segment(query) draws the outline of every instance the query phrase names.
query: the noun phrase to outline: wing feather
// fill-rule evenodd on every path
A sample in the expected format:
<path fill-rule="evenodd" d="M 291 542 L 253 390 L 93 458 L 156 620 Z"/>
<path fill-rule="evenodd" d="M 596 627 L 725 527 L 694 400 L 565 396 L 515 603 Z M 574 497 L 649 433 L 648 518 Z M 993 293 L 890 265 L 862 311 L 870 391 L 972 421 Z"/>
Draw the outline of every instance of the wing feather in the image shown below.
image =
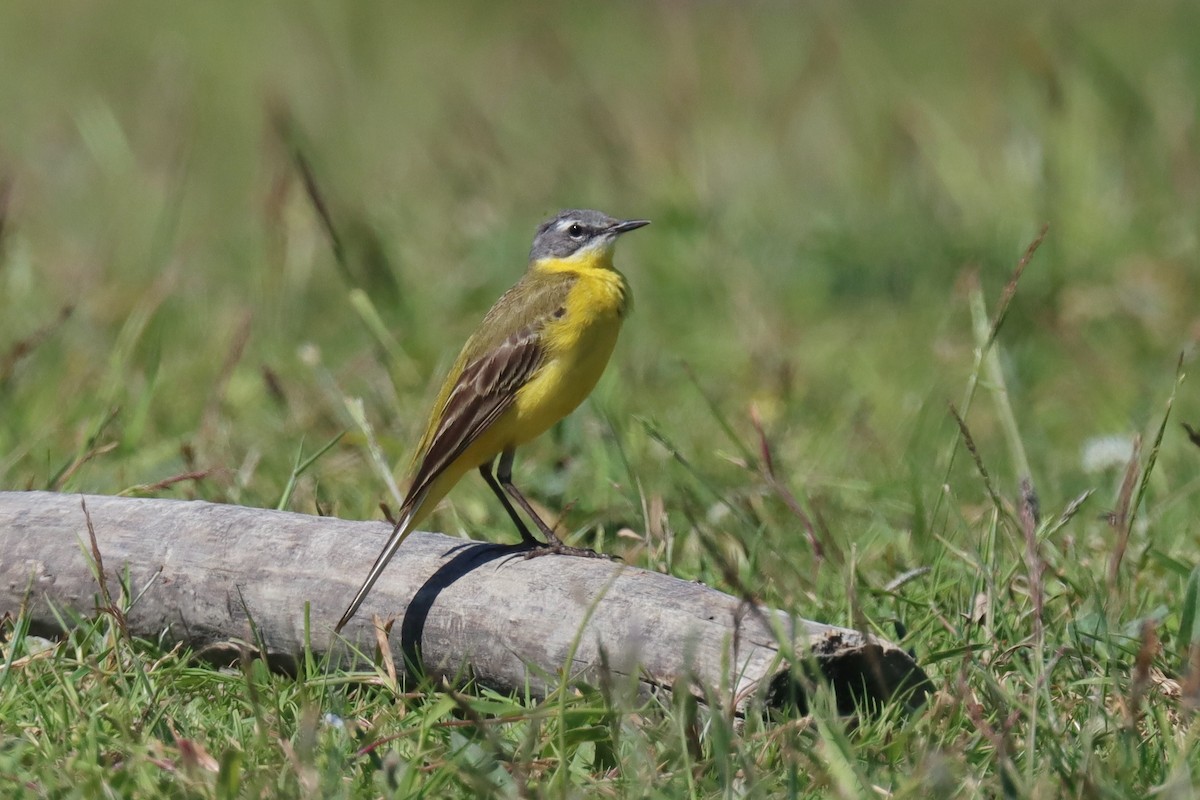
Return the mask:
<path fill-rule="evenodd" d="M 509 337 L 497 347 L 465 367 L 445 403 L 439 422 L 429 442 L 428 447 L 414 475 L 409 493 L 411 497 L 417 495 L 470 446 L 514 401 L 518 389 L 530 380 L 542 363 L 544 353 L 537 330 L 527 327 Z"/>

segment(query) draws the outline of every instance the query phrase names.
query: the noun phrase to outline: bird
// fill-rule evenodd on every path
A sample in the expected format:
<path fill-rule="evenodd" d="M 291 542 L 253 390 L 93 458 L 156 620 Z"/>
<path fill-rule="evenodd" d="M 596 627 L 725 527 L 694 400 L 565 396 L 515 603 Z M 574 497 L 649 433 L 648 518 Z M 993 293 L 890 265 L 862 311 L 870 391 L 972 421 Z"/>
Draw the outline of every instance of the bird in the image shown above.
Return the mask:
<path fill-rule="evenodd" d="M 511 479 L 515 449 L 537 437 L 573 411 L 592 391 L 609 361 L 632 300 L 629 284 L 613 263 L 613 252 L 619 236 L 650 224 L 646 219 L 618 219 L 596 210 L 563 210 L 537 227 L 527 268 L 521 279 L 498 299 L 466 342 L 442 384 L 410 466 L 408 488 L 389 538 L 334 630 L 339 633 L 359 609 L 403 541 L 468 471 L 478 470 L 511 519 L 528 549 L 526 557 L 552 554 L 603 557 L 591 550 L 566 546 L 537 513 Z M 532 535 L 512 503 L 520 507 L 545 537 L 544 544 Z"/>

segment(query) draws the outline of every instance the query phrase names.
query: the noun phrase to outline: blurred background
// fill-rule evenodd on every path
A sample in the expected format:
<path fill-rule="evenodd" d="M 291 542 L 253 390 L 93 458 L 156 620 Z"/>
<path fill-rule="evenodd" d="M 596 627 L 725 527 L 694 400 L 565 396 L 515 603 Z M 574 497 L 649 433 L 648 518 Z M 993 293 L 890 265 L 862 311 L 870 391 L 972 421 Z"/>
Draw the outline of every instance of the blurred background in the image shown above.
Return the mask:
<path fill-rule="evenodd" d="M 968 298 L 979 284 L 989 310 L 1043 222 L 1050 230 L 1023 277 L 998 341 L 1005 380 L 1037 490 L 1050 514 L 1088 487 L 1101 492 L 1089 521 L 1112 504 L 1133 434 L 1154 436 L 1181 357 L 1190 365 L 1200 328 L 1197 233 L 1200 228 L 1200 6 L 1189 4 L 625 2 L 547 7 L 538 3 L 6 3 L 0 13 L 0 169 L 5 201 L 0 256 L 0 487 L 191 497 L 366 518 L 389 496 L 342 398 L 359 397 L 388 461 L 405 465 L 439 378 L 482 313 L 521 273 L 536 224 L 563 207 L 590 207 L 655 223 L 622 243 L 616 260 L 633 285 L 636 306 L 609 371 L 591 402 L 518 459 L 518 479 L 578 532 L 580 541 L 626 552 L 633 562 L 704 577 L 703 535 L 728 536 L 747 574 L 788 598 L 821 585 L 798 519 L 763 480 L 762 441 L 769 442 L 775 473 L 828 534 L 827 547 L 871 554 L 867 580 L 880 583 L 966 531 L 987 498 L 969 457 L 950 458 L 959 436 L 946 404 L 963 400 L 976 356 Z M 1175 421 L 1200 422 L 1200 402 L 1187 382 L 1178 395 L 1153 484 L 1163 552 L 1195 546 L 1195 450 Z M 429 527 L 507 541 L 513 534 L 481 482 L 466 480 Z M 985 385 L 966 415 L 982 457 L 1005 496 L 1015 495 L 1018 470 Z M 291 147 L 306 156 L 347 248 L 340 267 L 292 162 Z M 1091 520 L 1079 534 L 1083 559 L 1104 549 L 1105 527 Z M 346 434 L 284 494 L 294 467 L 343 430 Z M 946 480 L 961 506 L 939 504 Z"/>

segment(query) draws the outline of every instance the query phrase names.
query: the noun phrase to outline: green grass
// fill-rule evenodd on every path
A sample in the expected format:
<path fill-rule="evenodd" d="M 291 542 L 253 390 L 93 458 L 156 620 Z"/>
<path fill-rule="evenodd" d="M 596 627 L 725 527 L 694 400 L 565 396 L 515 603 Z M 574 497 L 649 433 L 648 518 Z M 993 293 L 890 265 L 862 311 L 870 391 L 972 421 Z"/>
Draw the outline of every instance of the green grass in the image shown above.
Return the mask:
<path fill-rule="evenodd" d="M 620 3 L 562 8 L 473 3 L 444 8 L 343 3 L 99 4 L 70 1 L 0 9 L 0 181 L 11 187 L 0 238 L 0 487 L 181 497 L 369 519 L 390 496 L 343 398 L 359 398 L 386 460 L 404 464 L 436 381 L 479 316 L 518 275 L 536 223 L 561 207 L 587 206 L 655 221 L 619 248 L 636 304 L 608 375 L 581 411 L 520 454 L 517 477 L 548 508 L 565 508 L 579 541 L 619 552 L 630 562 L 733 591 L 720 562 L 764 601 L 828 623 L 867 627 L 912 649 L 940 690 L 910 719 L 843 720 L 818 701 L 810 718 L 732 721 L 689 703 L 638 705 L 605 688 L 566 684 L 547 700 L 395 684 L 387 672 L 339 673 L 314 656 L 294 678 L 270 674 L 256 661 L 223 672 L 165 644 L 126 639 L 111 615 L 70 621 L 70 634 L 44 650 L 9 616 L 0 675 L 0 786 L 8 797 L 504 796 L 899 797 L 1191 797 L 1200 763 L 1191 643 L 1197 640 L 1200 452 L 1178 423 L 1200 424 L 1200 401 L 1185 374 L 1194 361 L 1200 291 L 1200 13 L 1188 2 L 1048 8 L 1041 5 Z M 484 540 L 513 536 L 481 481 L 465 480 L 427 526 Z M 337 264 L 272 119 L 288 113 L 345 239 L 346 267 Z M 1045 222 L 1051 228 L 1021 279 L 991 350 L 978 351 L 1016 263 Z M 1040 501 L 1041 523 L 1021 519 L 1024 463 Z M 812 518 L 824 555 L 816 559 L 791 498 Z M 1115 456 L 1083 458 L 1101 437 L 1117 437 Z M 1129 444 L 1140 434 L 1140 459 L 1128 470 Z M 948 408 L 961 412 L 974 453 Z M 929 568 L 893 589 L 897 575 Z"/>

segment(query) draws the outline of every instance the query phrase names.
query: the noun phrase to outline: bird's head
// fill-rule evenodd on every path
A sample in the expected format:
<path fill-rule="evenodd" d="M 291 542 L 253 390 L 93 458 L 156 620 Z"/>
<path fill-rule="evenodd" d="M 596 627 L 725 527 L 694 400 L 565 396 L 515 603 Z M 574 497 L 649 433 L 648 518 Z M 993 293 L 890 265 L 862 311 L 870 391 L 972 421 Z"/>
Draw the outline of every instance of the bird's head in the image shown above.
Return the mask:
<path fill-rule="evenodd" d="M 535 263 L 549 259 L 566 262 L 599 260 L 605 263 L 611 263 L 611 255 L 616 239 L 622 234 L 649 224 L 649 220 L 620 220 L 594 210 L 565 210 L 540 225 L 535 236 L 530 253 L 530 262 Z"/>

